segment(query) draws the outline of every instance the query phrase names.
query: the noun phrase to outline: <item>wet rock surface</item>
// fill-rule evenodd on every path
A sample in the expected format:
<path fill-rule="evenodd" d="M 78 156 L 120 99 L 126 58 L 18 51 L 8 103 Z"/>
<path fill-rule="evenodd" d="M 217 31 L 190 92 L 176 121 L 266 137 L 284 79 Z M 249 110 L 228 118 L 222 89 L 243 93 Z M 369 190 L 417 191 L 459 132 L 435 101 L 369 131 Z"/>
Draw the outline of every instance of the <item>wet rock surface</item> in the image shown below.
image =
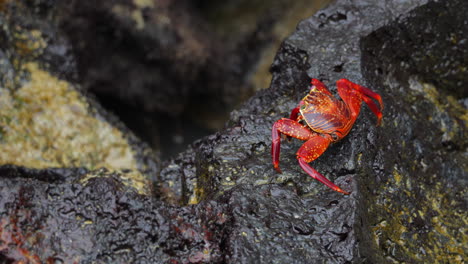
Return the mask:
<path fill-rule="evenodd" d="M 375 243 L 373 247 L 384 252 L 383 256 L 391 262 L 450 263 L 463 263 L 467 250 L 467 235 L 463 218 L 467 220 L 467 184 L 468 168 L 467 164 L 468 112 L 466 103 L 466 73 L 468 41 L 467 15 L 468 3 L 461 1 L 444 2 L 433 2 L 421 7 L 387 26 L 382 27 L 362 40 L 361 45 L 364 77 L 372 87 L 381 87 L 387 103 L 385 132 L 378 138 L 392 147 L 381 147 L 369 157 L 375 159 L 371 167 L 362 166 L 368 176 L 372 170 L 376 177 L 368 180 L 379 187 L 369 191 L 371 199 L 367 200 L 370 239 Z"/>
<path fill-rule="evenodd" d="M 197 208 L 192 207 L 178 208 L 172 207 L 160 201 L 156 201 L 145 195 L 140 195 L 122 183 L 122 173 L 111 173 L 105 170 L 89 171 L 82 169 L 55 169 L 39 170 L 19 168 L 14 166 L 1 166 L 0 171 L 1 182 L 0 189 L 0 232 L 2 241 L 0 263 L 167 263 L 220 263 L 224 257 L 219 248 L 219 241 L 223 241 L 224 229 L 227 219 L 223 213 L 225 205 L 211 201 L 199 204 Z M 83 183 L 83 178 L 89 178 L 89 174 L 94 176 Z"/>
<path fill-rule="evenodd" d="M 466 98 L 461 89 L 465 80 L 462 73 L 466 63 L 466 26 L 460 22 L 466 20 L 467 8 L 463 2 L 389 1 L 339 1 L 300 23 L 296 32 L 284 42 L 271 67 L 273 78 L 270 88 L 259 92 L 231 115 L 226 129 L 192 144 L 186 151 L 163 165 L 157 177 L 155 195 L 138 194 L 134 185 L 125 184 L 130 170 L 87 168 L 25 168 L 26 164 L 0 166 L 0 237 L 4 243 L 0 245 L 0 261 L 4 263 L 25 262 L 129 263 L 420 263 L 462 263 L 467 239 L 464 222 L 466 218 L 467 128 Z M 280 165 L 284 173 L 278 175 L 271 164 L 270 149 L 271 125 L 290 111 L 305 94 L 311 77 L 320 78 L 335 92 L 334 82 L 343 77 L 364 85 L 381 94 L 385 105 L 382 127 L 375 127 L 375 118 L 368 109 L 363 109 L 350 134 L 340 142 L 332 146 L 311 166 L 352 194 L 347 196 L 334 192 L 307 176 L 298 166 L 295 153 L 302 143 L 296 140 L 282 142 Z M 38 47 L 31 45 L 28 53 L 21 53 L 7 45 L 2 47 L 2 95 L 22 87 L 17 80 L 27 83 L 32 72 L 18 66 L 15 59 L 44 61 L 42 55 L 25 58 L 24 54 L 36 54 Z M 157 173 L 157 161 L 145 150 L 133 154 L 143 159 L 147 173 Z M 426 59 L 426 52 L 442 57 L 457 68 L 443 68 L 437 59 Z M 414 36 L 428 28 L 435 38 Z M 0 143 L 4 143 L 9 130 L 2 129 Z M 40 66 L 53 72 L 46 62 Z M 1 36 L 18 36 L 5 31 Z M 406 58 L 404 68 L 399 58 Z M 136 138 L 130 145 L 140 145 Z M 393 53 L 407 51 L 396 57 Z"/>

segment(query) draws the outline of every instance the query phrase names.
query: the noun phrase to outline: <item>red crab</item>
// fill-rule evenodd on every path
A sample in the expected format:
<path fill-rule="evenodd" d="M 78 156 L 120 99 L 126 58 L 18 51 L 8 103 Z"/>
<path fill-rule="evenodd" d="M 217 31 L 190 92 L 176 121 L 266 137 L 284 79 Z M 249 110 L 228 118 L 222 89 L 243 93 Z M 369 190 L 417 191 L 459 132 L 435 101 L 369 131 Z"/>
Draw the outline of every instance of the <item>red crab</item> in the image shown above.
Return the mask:
<path fill-rule="evenodd" d="M 383 104 L 381 96 L 369 89 L 345 79 L 341 79 L 337 81 L 337 87 L 338 93 L 342 100 L 336 99 L 323 83 L 316 79 L 312 79 L 310 91 L 300 102 L 298 106 L 291 111 L 290 118 L 283 118 L 275 122 L 272 128 L 272 155 L 273 165 L 276 170 L 281 173 L 279 166 L 280 146 L 280 134 L 285 134 L 288 138 L 292 137 L 306 141 L 299 149 L 296 154 L 301 168 L 313 178 L 321 182 L 330 188 L 345 195 L 350 193 L 341 189 L 318 172 L 308 164 L 319 157 L 328 147 L 330 143 L 339 141 L 349 133 L 359 114 L 362 101 L 366 103 L 370 109 L 377 117 L 377 126 L 381 124 Z M 380 105 L 380 110 L 377 105 L 372 99 L 377 100 Z"/>

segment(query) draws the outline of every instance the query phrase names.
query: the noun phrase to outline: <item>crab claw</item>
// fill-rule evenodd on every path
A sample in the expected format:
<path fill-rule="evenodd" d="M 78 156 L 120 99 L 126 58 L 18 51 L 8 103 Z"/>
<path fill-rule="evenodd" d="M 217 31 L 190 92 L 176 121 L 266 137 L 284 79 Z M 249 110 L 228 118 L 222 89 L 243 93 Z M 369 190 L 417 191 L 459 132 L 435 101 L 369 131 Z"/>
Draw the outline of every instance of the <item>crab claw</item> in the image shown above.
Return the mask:
<path fill-rule="evenodd" d="M 314 78 L 312 79 L 311 80 L 311 85 L 312 83 L 311 90 L 314 89 L 315 89 L 319 92 L 321 92 L 329 95 L 332 96 L 332 94 L 328 89 L 320 80 Z"/>

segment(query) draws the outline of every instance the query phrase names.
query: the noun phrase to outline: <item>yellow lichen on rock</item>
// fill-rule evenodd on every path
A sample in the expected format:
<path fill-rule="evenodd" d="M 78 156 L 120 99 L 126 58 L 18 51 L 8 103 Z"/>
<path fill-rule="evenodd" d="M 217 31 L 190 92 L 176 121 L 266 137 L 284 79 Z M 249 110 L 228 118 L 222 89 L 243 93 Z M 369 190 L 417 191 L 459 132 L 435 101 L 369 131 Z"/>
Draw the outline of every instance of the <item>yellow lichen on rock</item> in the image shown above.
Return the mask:
<path fill-rule="evenodd" d="M 42 35 L 41 31 L 35 29 L 28 31 L 24 30 L 14 34 L 15 39 L 14 44 L 15 49 L 19 54 L 24 55 L 38 55 L 42 53 L 45 48 L 46 48 L 47 44 L 45 40 Z"/>
<path fill-rule="evenodd" d="M 17 89 L 7 89 L 0 86 L 0 150 L 0 164 L 11 164 L 33 168 L 68 167 L 83 167 L 91 170 L 102 167 L 112 170 L 129 169 L 137 172 L 137 164 L 132 150 L 121 131 L 102 120 L 97 119 L 90 109 L 86 99 L 67 82 L 59 79 L 40 69 L 36 63 L 29 63 L 24 65 L 24 69 L 30 76 L 30 80 L 24 83 Z M 135 186 L 140 192 L 146 192 L 147 187 L 141 186 L 143 182 L 147 182 L 146 178 L 139 172 L 132 175 Z"/>
<path fill-rule="evenodd" d="M 119 179 L 123 185 L 135 188 L 141 194 L 148 194 L 150 189 L 148 182 L 144 177 L 143 179 L 141 173 L 137 170 L 120 170 L 108 171 L 105 167 L 97 170 L 88 172 L 87 174 L 81 176 L 80 183 L 86 186 L 91 179 L 100 178 L 112 177 L 113 174 L 117 174 Z"/>
<path fill-rule="evenodd" d="M 134 3 L 137 7 L 142 9 L 143 8 L 150 8 L 154 7 L 154 1 L 152 0 L 135 0 L 133 1 Z"/>
<path fill-rule="evenodd" d="M 375 245 L 386 252 L 393 252 L 397 255 L 410 257 L 417 263 L 462 263 L 464 253 L 468 248 L 468 236 L 466 236 L 466 230 L 468 215 L 466 211 L 458 209 L 457 202 L 448 198 L 446 187 L 438 181 L 431 189 L 427 189 L 420 185 L 424 198 L 418 197 L 412 192 L 394 193 L 393 188 L 397 186 L 402 186 L 397 189 L 409 189 L 407 181 L 412 181 L 409 176 L 395 169 L 393 173 L 394 178 L 380 190 L 383 194 L 382 202 L 374 205 L 382 214 L 388 216 L 372 228 Z M 421 201 L 419 207 L 412 207 L 411 202 L 406 206 L 394 202 L 396 195 L 405 202 L 417 199 Z M 425 225 L 424 232 L 419 232 L 417 228 L 413 228 L 414 225 Z M 400 263 L 398 259 L 388 256 L 387 260 L 393 263 Z M 439 243 L 444 240 L 444 244 Z M 465 191 L 462 195 L 466 195 Z"/>

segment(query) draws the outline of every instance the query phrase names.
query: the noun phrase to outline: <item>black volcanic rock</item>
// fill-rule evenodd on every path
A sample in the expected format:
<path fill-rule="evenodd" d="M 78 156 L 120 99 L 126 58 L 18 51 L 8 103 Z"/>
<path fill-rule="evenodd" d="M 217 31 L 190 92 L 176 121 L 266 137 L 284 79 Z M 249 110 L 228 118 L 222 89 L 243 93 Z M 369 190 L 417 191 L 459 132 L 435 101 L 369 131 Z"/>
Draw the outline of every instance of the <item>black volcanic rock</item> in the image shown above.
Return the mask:
<path fill-rule="evenodd" d="M 220 262 L 223 258 L 219 246 L 227 219 L 223 214 L 225 206 L 212 201 L 200 204 L 196 207 L 175 208 L 146 196 L 137 194 L 122 183 L 121 174 L 108 172 L 104 169 L 93 171 L 81 169 L 49 169 L 43 170 L 25 169 L 12 166 L 1 166 L 0 171 L 0 210 L 1 214 L 0 229 L 2 243 L 0 257 L 1 263 L 146 263 L 177 263 Z"/>
<path fill-rule="evenodd" d="M 131 170 L 107 168 L 34 168 L 27 164 L 0 166 L 0 262 L 154 263 L 462 263 L 466 251 L 465 234 L 467 175 L 467 120 L 464 69 L 466 65 L 466 22 L 467 5 L 460 0 L 448 2 L 339 0 L 298 25 L 297 31 L 284 42 L 271 67 L 273 78 L 270 88 L 259 92 L 232 114 L 226 129 L 194 143 L 184 152 L 162 166 L 160 173 L 155 177 L 158 165 L 148 150 L 135 151 L 141 161 L 140 172 L 156 178 L 154 196 L 139 190 L 126 182 Z M 307 176 L 297 164 L 295 153 L 302 143 L 296 140 L 282 142 L 281 165 L 284 174 L 274 172 L 270 157 L 271 126 L 278 119 L 289 115 L 290 111 L 305 94 L 311 77 L 321 79 L 335 92 L 334 82 L 343 77 L 368 87 L 382 95 L 385 106 L 382 127 L 375 127 L 375 118 L 365 105 L 349 136 L 329 149 L 310 165 L 352 194 L 345 195 L 335 192 Z M 37 51 L 43 46 L 29 45 L 27 54 L 18 52 L 16 35 L 4 30 L 0 36 L 10 40 L 2 43 L 0 54 L 2 78 L 1 96 L 15 91 L 35 73 L 19 67 L 26 61 L 35 59 L 51 76 L 55 72 Z M 1 111 L 6 104 L 0 106 L 0 143 L 9 142 L 12 120 Z M 17 109 L 32 104 L 34 100 L 23 100 L 10 109 Z M 133 137 L 126 136 L 135 150 L 140 142 Z M 97 115 L 100 120 L 111 120 L 105 115 Z"/>

